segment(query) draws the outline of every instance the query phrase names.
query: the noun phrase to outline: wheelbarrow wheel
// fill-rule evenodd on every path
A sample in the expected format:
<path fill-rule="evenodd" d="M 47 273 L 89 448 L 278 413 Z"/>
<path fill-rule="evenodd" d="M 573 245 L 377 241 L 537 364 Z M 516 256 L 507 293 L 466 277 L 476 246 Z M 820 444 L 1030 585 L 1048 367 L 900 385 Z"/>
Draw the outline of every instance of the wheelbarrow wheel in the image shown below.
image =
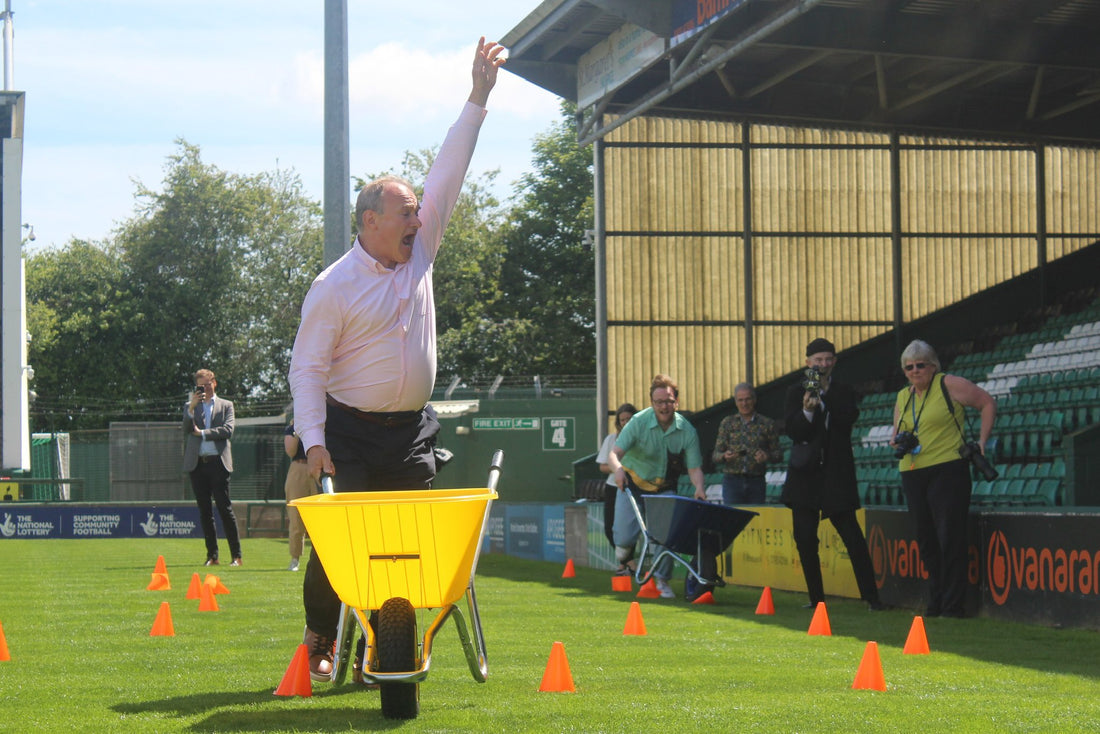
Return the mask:
<path fill-rule="evenodd" d="M 406 598 L 396 597 L 384 602 L 378 613 L 376 638 L 378 671 L 383 673 L 412 671 L 418 667 L 417 662 L 418 645 L 415 609 Z M 415 719 L 419 712 L 419 683 L 382 683 L 379 690 L 383 716 L 392 719 Z"/>

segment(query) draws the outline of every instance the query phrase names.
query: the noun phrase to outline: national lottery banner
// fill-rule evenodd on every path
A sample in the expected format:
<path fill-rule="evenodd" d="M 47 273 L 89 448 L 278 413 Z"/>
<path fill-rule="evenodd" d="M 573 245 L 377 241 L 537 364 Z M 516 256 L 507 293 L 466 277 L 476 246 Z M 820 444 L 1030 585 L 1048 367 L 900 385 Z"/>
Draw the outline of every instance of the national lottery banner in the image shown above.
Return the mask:
<path fill-rule="evenodd" d="M 25 506 L 9 503 L 0 505 L 0 539 L 36 539 L 123 538 L 147 537 L 166 538 L 203 538 L 197 506 L 163 507 L 152 506 L 120 507 Z"/>

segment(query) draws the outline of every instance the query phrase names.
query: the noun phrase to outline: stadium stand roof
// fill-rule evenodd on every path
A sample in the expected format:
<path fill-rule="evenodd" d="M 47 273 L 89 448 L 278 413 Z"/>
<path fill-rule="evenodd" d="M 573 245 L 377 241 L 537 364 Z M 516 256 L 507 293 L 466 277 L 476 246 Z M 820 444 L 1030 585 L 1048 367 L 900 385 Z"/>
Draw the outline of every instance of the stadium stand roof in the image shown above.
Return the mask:
<path fill-rule="evenodd" d="M 806 126 L 885 130 L 975 138 L 1025 140 L 1089 147 L 1100 143 L 1100 0 L 545 0 L 501 40 L 511 51 L 506 69 L 581 106 L 581 141 L 589 143 L 635 115 L 713 116 Z"/>

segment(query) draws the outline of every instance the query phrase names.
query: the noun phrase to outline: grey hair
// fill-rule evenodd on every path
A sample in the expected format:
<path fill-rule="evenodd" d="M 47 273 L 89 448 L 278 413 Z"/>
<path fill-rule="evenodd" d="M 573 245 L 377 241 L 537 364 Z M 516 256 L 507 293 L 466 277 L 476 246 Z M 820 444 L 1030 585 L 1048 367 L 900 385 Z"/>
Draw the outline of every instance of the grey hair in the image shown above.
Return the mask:
<path fill-rule="evenodd" d="M 736 397 L 737 392 L 743 390 L 748 390 L 754 399 L 756 396 L 756 392 L 754 387 L 749 382 L 743 382 L 738 384 L 734 387 L 733 392 L 734 397 Z"/>
<path fill-rule="evenodd" d="M 933 347 L 926 342 L 919 340 L 913 340 L 904 350 L 901 355 L 900 363 L 903 368 L 906 362 L 913 361 L 922 361 L 927 362 L 933 365 L 937 371 L 941 371 L 941 365 L 938 357 Z"/>
<path fill-rule="evenodd" d="M 357 197 L 355 212 L 355 223 L 357 232 L 362 226 L 362 219 L 365 212 L 369 210 L 379 213 L 383 213 L 382 198 L 387 184 L 399 184 L 408 187 L 410 191 L 415 191 L 411 183 L 405 179 L 395 175 L 385 175 L 374 180 L 363 186 Z"/>

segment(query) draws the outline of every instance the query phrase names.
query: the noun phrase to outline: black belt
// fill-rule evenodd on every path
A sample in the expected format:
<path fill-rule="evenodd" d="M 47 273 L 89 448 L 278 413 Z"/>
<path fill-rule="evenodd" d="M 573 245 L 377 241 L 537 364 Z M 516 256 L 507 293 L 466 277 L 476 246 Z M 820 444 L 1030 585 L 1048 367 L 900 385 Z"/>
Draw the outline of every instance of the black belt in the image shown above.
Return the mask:
<path fill-rule="evenodd" d="M 335 407 L 354 416 L 359 419 L 371 423 L 390 427 L 397 426 L 409 425 L 420 422 L 422 411 L 378 412 L 365 412 L 342 403 L 326 393 L 326 403 L 330 406 Z"/>
<path fill-rule="evenodd" d="M 200 455 L 198 460 L 202 463 L 207 463 L 216 461 L 220 461 L 220 455 Z"/>

